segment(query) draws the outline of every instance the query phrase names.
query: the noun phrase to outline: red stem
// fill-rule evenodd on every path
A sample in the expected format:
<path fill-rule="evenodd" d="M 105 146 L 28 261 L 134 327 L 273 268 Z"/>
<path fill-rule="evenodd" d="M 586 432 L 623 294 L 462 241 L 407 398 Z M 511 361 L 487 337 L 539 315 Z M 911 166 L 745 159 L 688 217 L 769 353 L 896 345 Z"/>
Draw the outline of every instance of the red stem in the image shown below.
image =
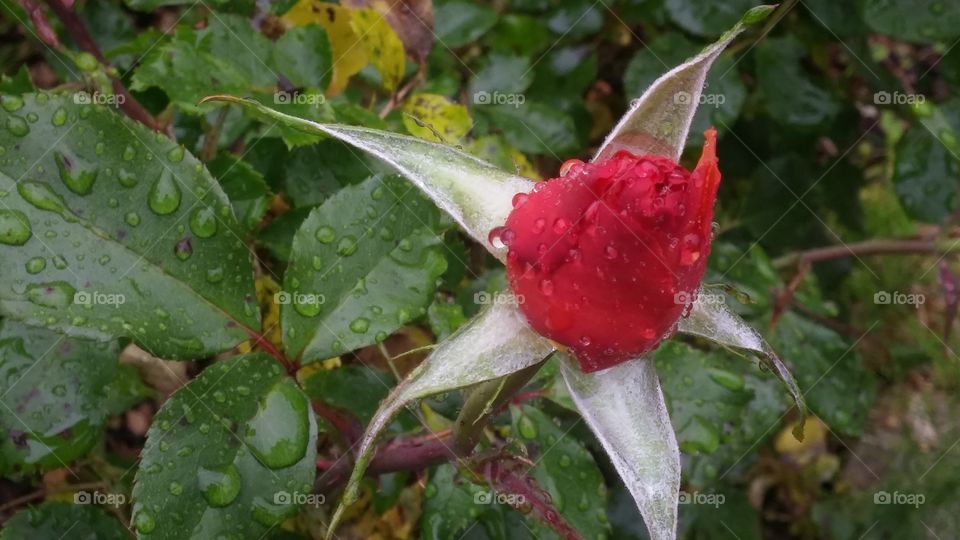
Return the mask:
<path fill-rule="evenodd" d="M 370 476 L 405 470 L 420 470 L 436 464 L 447 462 L 458 457 L 454 451 L 454 442 L 452 434 L 441 438 L 433 436 L 412 438 L 391 442 L 379 447 L 365 472 Z M 349 459 L 339 459 L 319 474 L 314 488 L 321 493 L 329 492 L 348 479 L 353 466 L 353 461 Z"/>
<path fill-rule="evenodd" d="M 105 66 L 110 66 L 109 62 L 100 50 L 82 21 L 76 13 L 61 0 L 46 0 L 47 4 L 64 25 L 68 33 L 80 48 L 96 57 L 99 62 Z M 121 103 L 118 99 L 119 106 L 128 116 L 156 131 L 162 131 L 162 128 L 150 114 L 130 93 L 117 78 L 112 77 L 113 89 L 116 94 L 124 97 Z"/>
<path fill-rule="evenodd" d="M 277 360 L 291 376 L 295 375 L 299 368 L 297 364 L 291 361 L 264 336 L 245 326 L 243 328 L 254 342 L 254 346 L 258 346 Z"/>

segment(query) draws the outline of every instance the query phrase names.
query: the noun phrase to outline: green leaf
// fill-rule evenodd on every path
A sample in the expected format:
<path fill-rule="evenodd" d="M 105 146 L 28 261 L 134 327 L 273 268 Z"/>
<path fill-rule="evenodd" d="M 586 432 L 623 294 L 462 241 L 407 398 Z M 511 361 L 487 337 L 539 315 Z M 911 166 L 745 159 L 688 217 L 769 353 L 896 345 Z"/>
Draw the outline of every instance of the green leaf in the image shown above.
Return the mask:
<path fill-rule="evenodd" d="M 151 12 L 162 6 L 174 6 L 192 4 L 191 0 L 124 0 L 124 3 L 132 9 L 145 12 Z M 221 6 L 231 1 L 232 0 L 212 0 L 211 3 L 214 6 Z"/>
<path fill-rule="evenodd" d="M 475 317 L 435 349 L 383 402 L 367 428 L 357 452 L 356 464 L 329 529 L 334 531 L 346 508 L 356 501 L 359 484 L 372 457 L 376 440 L 391 418 L 409 402 L 494 379 L 516 372 L 541 361 L 554 350 L 552 343 L 540 336 L 529 327 L 515 304 L 499 303 L 492 305 Z"/>
<path fill-rule="evenodd" d="M 611 531 L 606 516 L 607 494 L 604 479 L 592 455 L 583 444 L 570 434 L 568 430 L 559 426 L 544 412 L 528 405 L 510 407 L 513 432 L 527 446 L 530 459 L 536 464 L 528 473 L 549 496 L 553 504 L 567 521 L 585 538 L 609 537 Z M 536 538 L 544 539 L 555 538 L 556 534 L 539 522 L 530 522 L 530 526 Z"/>
<path fill-rule="evenodd" d="M 271 62 L 275 45 L 265 36 L 255 29 L 247 17 L 210 11 L 206 28 L 197 32 L 197 48 L 229 63 L 237 72 L 241 73 L 248 86 L 274 86 L 278 77 Z M 207 94 L 211 93 L 215 87 L 207 88 Z M 186 75 L 179 72 L 178 76 Z"/>
<path fill-rule="evenodd" d="M 604 22 L 604 15 L 609 11 L 606 6 L 588 0 L 564 1 L 550 11 L 546 22 L 548 28 L 562 40 L 578 40 L 594 34 L 601 30 Z"/>
<path fill-rule="evenodd" d="M 163 406 L 154 418 L 142 453 L 133 493 L 134 503 L 132 521 L 140 539 L 217 538 L 221 537 L 260 538 L 298 510 L 299 503 L 310 494 L 315 476 L 317 426 L 308 399 L 272 358 L 261 354 L 252 354 L 217 362 L 175 393 Z"/>
<path fill-rule="evenodd" d="M 380 402 L 385 399 L 394 385 L 394 377 L 383 371 L 357 362 L 333 369 L 316 369 L 304 377 L 302 381 L 304 392 L 311 398 L 349 411 L 357 416 L 364 424 L 369 423 L 377 409 Z"/>
<path fill-rule="evenodd" d="M 812 128 L 824 126 L 839 113 L 840 106 L 829 92 L 811 80 L 812 76 L 804 71 L 802 63 L 806 53 L 801 43 L 791 36 L 767 39 L 756 48 L 757 62 L 757 78 L 768 114 L 778 123 L 797 128 Z"/>
<path fill-rule="evenodd" d="M 676 535 L 678 494 L 680 486 L 680 456 L 653 360 L 642 358 L 622 363 L 611 368 L 593 373 L 581 373 L 574 359 L 567 357 L 560 365 L 562 374 L 572 397 L 583 418 L 597 437 L 637 504 L 652 540 L 674 539 Z"/>
<path fill-rule="evenodd" d="M 553 37 L 548 30 L 544 21 L 537 17 L 513 13 L 507 13 L 501 17 L 486 39 L 494 50 L 514 52 L 524 57 L 528 57 L 550 46 L 553 41 Z"/>
<path fill-rule="evenodd" d="M 217 179 L 230 201 L 245 231 L 254 230 L 266 213 L 271 197 L 268 187 L 262 175 L 250 165 L 234 155 L 226 153 L 222 153 L 207 164 L 210 171 Z"/>
<path fill-rule="evenodd" d="M 315 24 L 291 28 L 277 40 L 273 55 L 273 63 L 277 70 L 286 77 L 297 87 L 311 87 L 325 89 L 330 81 L 331 75 L 332 53 L 326 32 L 322 26 Z"/>
<path fill-rule="evenodd" d="M 424 491 L 423 515 L 420 528 L 420 540 L 446 540 L 454 538 L 465 538 L 464 533 L 471 524 L 478 520 L 485 525 L 491 522 L 502 529 L 504 508 L 498 504 L 479 504 L 478 502 L 489 495 L 489 489 L 467 481 L 459 476 L 455 467 L 446 463 L 437 467 L 430 476 Z"/>
<path fill-rule="evenodd" d="M 289 261 L 294 236 L 310 213 L 311 208 L 305 207 L 290 210 L 272 220 L 257 233 L 257 244 L 268 251 L 274 257 L 280 261 L 285 263 Z"/>
<path fill-rule="evenodd" d="M 87 453 L 100 439 L 104 423 L 112 405 L 103 400 L 103 389 L 116 382 L 118 345 L 71 338 L 40 328 L 26 326 L 11 320 L 5 320 L 0 325 L 0 373 L 5 373 L 6 381 L 0 402 L 0 470 L 11 467 L 21 471 L 46 470 L 63 467 Z"/>
<path fill-rule="evenodd" d="M 282 184 L 284 196 L 296 207 L 316 206 L 322 203 L 329 197 L 344 187 L 362 182 L 378 172 L 389 170 L 363 152 L 337 140 L 327 139 L 310 146 L 300 147 L 291 151 L 286 163 L 285 177 Z"/>
<path fill-rule="evenodd" d="M 358 185 L 344 188 L 311 213 L 294 237 L 290 263 L 284 278 L 284 291 L 279 294 L 284 342 L 288 352 L 309 362 L 326 358 L 383 340 L 398 327 L 426 312 L 438 279 L 446 269 L 440 237 L 432 231 L 438 220 L 436 210 L 407 183 L 395 176 L 377 175 Z"/>
<path fill-rule="evenodd" d="M 754 5 L 756 0 L 728 0 L 721 2 L 709 0 L 666 0 L 666 9 L 670 16 L 676 24 L 685 30 L 694 34 L 706 37 L 716 37 L 722 35 L 725 30 L 738 23 L 742 14 Z"/>
<path fill-rule="evenodd" d="M 180 146 L 103 106 L 79 105 L 66 96 L 26 95 L 20 108 L 0 110 L 0 123 L 24 123 L 26 133 L 20 137 L 9 130 L 0 132 L 0 146 L 18 150 L 0 159 L 0 173 L 16 175 L 20 183 L 0 174 L 0 207 L 7 222 L 27 237 L 7 237 L 12 243 L 0 243 L 0 313 L 75 336 L 102 339 L 129 337 L 153 354 L 165 358 L 197 358 L 227 350 L 248 337 L 245 328 L 259 328 L 259 309 L 255 301 L 249 253 L 237 233 L 237 224 L 228 200 L 202 164 Z"/>
<path fill-rule="evenodd" d="M 960 36 L 960 7 L 957 3 L 938 0 L 918 3 L 911 0 L 864 0 L 860 3 L 864 20 L 875 31 L 887 34 L 899 39 L 924 43 L 944 42 L 948 44 Z"/>
<path fill-rule="evenodd" d="M 102 403 L 109 415 L 120 415 L 144 400 L 154 395 L 154 390 L 145 384 L 136 367 L 128 364 L 118 364 L 116 378 L 105 389 L 105 397 L 101 398 Z"/>
<path fill-rule="evenodd" d="M 25 64 L 12 76 L 8 76 L 5 74 L 0 75 L 0 92 L 10 95 L 25 94 L 35 90 L 29 76 L 29 70 Z"/>
<path fill-rule="evenodd" d="M 242 72 L 222 58 L 199 49 L 191 43 L 178 38 L 153 49 L 139 64 L 131 79 L 132 83 L 130 89 L 142 92 L 154 86 L 164 91 L 172 102 L 185 112 L 198 115 L 211 107 L 200 107 L 196 104 L 206 96 L 216 92 L 235 93 L 243 93 L 249 88 L 248 81 Z"/>
<path fill-rule="evenodd" d="M 255 102 L 227 96 L 217 96 L 213 99 L 228 101 L 255 108 L 259 113 L 305 132 L 332 136 L 378 157 L 394 167 L 429 197 L 444 211 L 460 224 L 468 234 L 501 259 L 505 256 L 505 248 L 491 245 L 488 237 L 491 230 L 504 224 L 512 208 L 511 200 L 516 193 L 529 191 L 533 184 L 526 179 L 501 171 L 496 167 L 451 147 L 378 130 L 334 124 L 323 124 L 293 117 L 268 108 Z"/>
<path fill-rule="evenodd" d="M 30 506 L 19 511 L 6 522 L 0 534 L 0 540 L 17 540 L 28 539 L 41 540 L 70 538 L 72 540 L 129 540 L 130 534 L 117 518 L 97 506 L 91 505 L 74 504 L 63 502 L 46 502 L 36 506 Z"/>
<path fill-rule="evenodd" d="M 635 154 L 652 154 L 664 156 L 678 161 L 686 142 L 686 138 L 701 98 L 706 77 L 711 66 L 730 42 L 748 26 L 764 19 L 774 7 L 760 6 L 747 12 L 733 28 L 727 32 L 715 43 L 709 46 L 698 55 L 663 75 L 648 88 L 640 98 L 636 100 L 607 137 L 593 159 L 601 160 L 622 149 L 628 150 Z"/>
<path fill-rule="evenodd" d="M 893 175 L 894 188 L 908 214 L 916 220 L 932 223 L 938 223 L 949 215 L 955 205 L 957 186 L 956 178 L 960 175 L 960 148 L 957 144 L 957 132 L 954 126 L 960 127 L 960 99 L 953 99 L 936 107 L 928 107 L 929 115 L 919 115 L 918 121 L 907 129 L 896 145 Z"/>
<path fill-rule="evenodd" d="M 787 404 L 777 383 L 734 354 L 723 351 L 704 351 L 679 342 L 672 341 L 664 344 L 656 351 L 655 357 L 680 449 L 691 456 L 685 464 L 686 475 L 694 485 L 705 485 L 715 482 L 718 474 L 723 473 L 763 440 L 775 434 Z"/>
<path fill-rule="evenodd" d="M 456 48 L 477 40 L 491 28 L 497 22 L 497 14 L 491 7 L 471 2 L 455 0 L 434 6 L 434 32 L 437 41 L 449 48 Z"/>
<path fill-rule="evenodd" d="M 508 100 L 507 104 L 494 104 L 478 109 L 491 118 L 493 125 L 503 132 L 505 138 L 518 149 L 524 152 L 550 155 L 558 158 L 575 150 L 578 145 L 575 125 L 569 116 L 553 107 L 541 103 L 529 102 L 519 102 L 511 105 Z M 506 99 L 511 99 L 512 94 L 508 94 Z"/>
<path fill-rule="evenodd" d="M 757 355 L 762 365 L 780 379 L 792 396 L 802 418 L 807 417 L 807 408 L 801 392 L 789 370 L 776 353 L 751 326 L 745 322 L 722 301 L 716 301 L 717 295 L 701 289 L 687 317 L 680 317 L 677 331 L 705 338 L 721 345 L 749 351 Z M 798 439 L 802 439 L 802 420 L 794 432 Z"/>
<path fill-rule="evenodd" d="M 716 301 L 717 295 L 701 289 L 687 317 L 681 317 L 677 327 L 678 331 L 707 339 L 724 346 L 747 350 L 757 355 L 762 365 L 779 378 L 790 393 L 800 413 L 801 423 L 794 432 L 798 439 L 803 439 L 803 420 L 807 415 L 807 407 L 799 388 L 790 371 L 777 354 L 754 329 L 729 308 L 724 301 Z"/>
<path fill-rule="evenodd" d="M 788 357 L 811 410 L 821 419 L 842 435 L 862 436 L 867 414 L 875 399 L 877 382 L 871 371 L 865 367 L 860 356 L 851 343 L 832 330 L 791 312 L 786 312 L 780 319 L 771 338 L 772 343 Z"/>

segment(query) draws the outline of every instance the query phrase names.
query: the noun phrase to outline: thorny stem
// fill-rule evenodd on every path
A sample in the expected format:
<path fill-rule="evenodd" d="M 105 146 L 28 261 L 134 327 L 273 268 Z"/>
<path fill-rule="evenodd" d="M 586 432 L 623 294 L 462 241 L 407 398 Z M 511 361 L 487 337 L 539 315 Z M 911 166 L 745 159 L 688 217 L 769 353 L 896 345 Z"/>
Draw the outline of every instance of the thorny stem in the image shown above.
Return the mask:
<path fill-rule="evenodd" d="M 22 505 L 33 501 L 42 499 L 49 495 L 74 491 L 105 488 L 110 487 L 107 483 L 103 481 L 72 484 L 64 484 L 52 487 L 39 489 L 31 493 L 9 500 L 0 506 L 0 515 L 5 513 Z"/>
<path fill-rule="evenodd" d="M 68 33 L 81 49 L 91 54 L 104 66 L 110 66 L 109 62 L 100 50 L 82 21 L 76 13 L 61 0 L 46 0 L 47 4 L 64 25 Z M 123 101 L 119 103 L 119 107 L 130 117 L 156 131 L 162 131 L 162 128 L 150 114 L 132 95 L 116 77 L 111 76 L 114 93 L 123 97 Z"/>
<path fill-rule="evenodd" d="M 357 419 L 341 412 L 335 408 L 319 401 L 311 401 L 314 412 L 326 420 L 343 436 L 348 449 L 352 448 L 356 442 L 362 437 L 363 429 L 361 425 Z"/>
<path fill-rule="evenodd" d="M 443 435 L 433 434 L 429 436 L 413 438 L 390 442 L 378 448 L 366 471 L 366 475 L 376 475 L 405 470 L 419 470 L 457 458 L 454 448 L 453 436 L 448 433 Z M 349 459 L 339 459 L 319 474 L 315 484 L 315 491 L 323 493 L 329 492 L 348 479 L 353 466 L 353 461 Z M 318 467 L 322 464 L 318 460 Z M 324 465 L 330 464 L 325 461 Z"/>
<path fill-rule="evenodd" d="M 815 263 L 854 256 L 861 256 L 891 254 L 938 254 L 945 255 L 955 253 L 960 253 L 960 239 L 952 241 L 945 242 L 928 239 L 885 239 L 883 240 L 872 240 L 856 243 L 818 248 L 791 253 L 778 258 L 773 261 L 773 266 L 778 269 L 782 269 L 806 263 Z"/>

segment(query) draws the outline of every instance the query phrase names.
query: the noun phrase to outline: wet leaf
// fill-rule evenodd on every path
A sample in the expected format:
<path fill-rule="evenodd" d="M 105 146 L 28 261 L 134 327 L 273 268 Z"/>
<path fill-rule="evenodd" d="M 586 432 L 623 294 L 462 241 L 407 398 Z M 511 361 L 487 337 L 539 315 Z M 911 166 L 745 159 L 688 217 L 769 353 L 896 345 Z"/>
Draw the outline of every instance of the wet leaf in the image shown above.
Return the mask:
<path fill-rule="evenodd" d="M 865 0 L 860 3 L 864 21 L 874 30 L 903 40 L 927 43 L 940 42 L 951 42 L 960 36 L 960 7 L 957 3 L 939 0 L 917 3 L 907 0 Z"/>
<path fill-rule="evenodd" d="M 320 360 L 383 340 L 396 329 L 426 312 L 438 279 L 446 268 L 441 239 L 432 229 L 438 222 L 437 212 L 412 186 L 396 177 L 376 175 L 361 184 L 343 189 L 312 211 L 294 237 L 289 268 L 284 277 L 284 290 L 274 298 L 281 305 L 284 340 L 288 353 L 309 362 Z"/>
<path fill-rule="evenodd" d="M 11 177 L 0 175 L 0 192 L 4 192 L 4 214 L 22 235 L 0 244 L 0 312 L 9 317 L 76 336 L 104 340 L 120 337 L 131 338 L 154 355 L 166 358 L 197 358 L 229 349 L 248 337 L 245 328 L 259 328 L 259 313 L 254 295 L 250 255 L 242 241 L 229 200 L 201 163 L 180 146 L 105 107 L 78 104 L 70 97 L 41 94 L 25 96 L 21 109 L 0 111 L 0 121 L 13 122 L 24 115 L 37 115 L 22 136 L 7 130 L 0 132 L 0 146 L 19 148 L 0 160 L 0 171 L 21 180 L 17 185 Z"/>
<path fill-rule="evenodd" d="M 807 407 L 797 384 L 789 370 L 773 349 L 763 339 L 757 331 L 744 321 L 724 303 L 712 301 L 716 297 L 702 290 L 695 301 L 688 317 L 681 317 L 677 331 L 705 338 L 724 346 L 750 351 L 758 357 L 762 365 L 781 380 L 793 398 L 801 417 L 807 417 Z M 802 439 L 802 421 L 795 432 L 795 436 Z"/>
<path fill-rule="evenodd" d="M 119 540 L 128 540 L 130 535 L 126 528 L 113 516 L 97 506 L 89 504 L 74 504 L 63 502 L 46 502 L 36 506 L 30 506 L 19 511 L 6 521 L 0 535 L 0 540 L 18 540 L 28 538 L 40 540 L 68 538 L 74 539 Z"/>
<path fill-rule="evenodd" d="M 171 397 L 154 417 L 141 458 L 133 493 L 134 506 L 131 522 L 140 539 L 215 538 L 219 536 L 261 537 L 296 512 L 304 500 L 322 503 L 321 499 L 310 499 L 315 473 L 317 426 L 308 399 L 273 358 L 257 353 L 215 363 Z"/>
<path fill-rule="evenodd" d="M 278 71 L 288 78 L 297 87 L 312 87 L 322 89 L 326 89 L 331 79 L 331 72 L 337 68 L 332 65 L 332 51 L 326 32 L 321 25 L 314 24 L 292 28 L 286 32 L 277 40 L 273 55 L 273 63 Z"/>
<path fill-rule="evenodd" d="M 603 476 L 592 455 L 583 444 L 572 435 L 569 430 L 556 424 L 552 418 L 539 409 L 525 405 L 510 407 L 514 436 L 527 445 L 530 459 L 536 464 L 528 473 L 549 496 L 548 500 L 570 525 L 584 538 L 598 538 L 610 535 L 610 527 L 606 517 L 607 492 Z M 556 534 L 540 522 L 535 522 L 530 524 L 536 538 L 555 538 Z"/>
<path fill-rule="evenodd" d="M 0 405 L 0 471 L 7 469 L 26 472 L 55 469 L 66 466 L 89 451 L 100 439 L 107 416 L 112 413 L 113 404 L 103 400 L 103 389 L 117 383 L 118 373 L 117 357 L 119 350 L 117 343 L 104 343 L 72 338 L 40 328 L 26 326 L 11 320 L 0 322 L 0 371 L 5 377 Z"/>

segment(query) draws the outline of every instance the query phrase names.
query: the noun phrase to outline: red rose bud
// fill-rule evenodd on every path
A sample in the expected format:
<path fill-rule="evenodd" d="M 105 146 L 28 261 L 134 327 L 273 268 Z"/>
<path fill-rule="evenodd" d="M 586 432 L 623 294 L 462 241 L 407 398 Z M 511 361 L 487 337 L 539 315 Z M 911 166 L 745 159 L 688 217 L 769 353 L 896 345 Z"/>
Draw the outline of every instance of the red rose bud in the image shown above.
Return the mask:
<path fill-rule="evenodd" d="M 669 159 L 652 155 L 636 156 L 622 150 L 603 162 L 589 163 L 571 160 L 563 164 L 558 178 L 538 183 L 530 194 L 517 194 L 505 226 L 491 231 L 491 243 L 501 242 L 508 246 L 507 269 L 512 290 L 521 298 L 520 308 L 535 330 L 574 351 L 584 372 L 607 368 L 652 350 L 674 331 L 679 317 L 689 311 L 704 273 L 712 234 L 713 207 L 720 179 L 716 155 L 716 131 L 710 128 L 698 166 L 692 173 Z"/>

